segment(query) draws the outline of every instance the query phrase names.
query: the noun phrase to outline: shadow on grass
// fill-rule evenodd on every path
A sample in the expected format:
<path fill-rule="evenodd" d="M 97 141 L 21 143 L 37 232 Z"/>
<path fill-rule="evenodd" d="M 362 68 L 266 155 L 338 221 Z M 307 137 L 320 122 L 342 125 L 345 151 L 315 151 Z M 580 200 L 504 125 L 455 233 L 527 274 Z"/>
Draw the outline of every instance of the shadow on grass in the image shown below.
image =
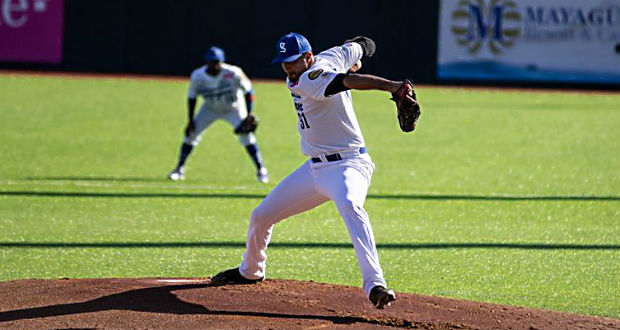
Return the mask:
<path fill-rule="evenodd" d="M 207 288 L 213 285 L 205 283 L 203 284 L 174 285 L 137 289 L 105 296 L 84 302 L 53 305 L 8 311 L 0 312 L 0 322 L 56 316 L 115 310 L 123 310 L 155 313 L 184 315 L 193 314 L 216 315 L 251 316 L 275 318 L 323 320 L 341 324 L 348 324 L 360 322 L 373 322 L 360 317 L 348 316 L 308 315 L 239 311 L 211 310 L 202 305 L 187 302 L 180 299 L 172 292 L 182 290 Z"/>
<path fill-rule="evenodd" d="M 534 243 L 481 243 L 472 242 L 468 243 L 376 243 L 377 249 L 407 249 L 411 250 L 424 249 L 466 249 L 471 248 L 494 249 L 514 249 L 537 250 L 620 250 L 620 245 L 608 244 L 588 244 Z M 245 242 L 0 242 L 0 248 L 120 248 L 245 248 Z M 325 243 L 303 242 L 271 242 L 268 248 L 318 248 L 347 249 L 352 247 L 352 243 Z"/>
<path fill-rule="evenodd" d="M 258 193 L 183 193 L 161 192 L 139 192 L 135 193 L 123 192 L 78 192 L 56 191 L 31 191 L 18 190 L 14 191 L 0 191 L 0 196 L 46 197 L 67 197 L 90 198 L 201 198 L 226 198 L 249 199 L 263 199 L 267 195 Z M 367 199 L 392 199 L 396 200 L 400 199 L 419 200 L 468 200 L 491 201 L 620 201 L 620 196 L 598 196 L 578 195 L 556 196 L 501 195 L 465 195 L 421 194 L 369 194 Z"/>

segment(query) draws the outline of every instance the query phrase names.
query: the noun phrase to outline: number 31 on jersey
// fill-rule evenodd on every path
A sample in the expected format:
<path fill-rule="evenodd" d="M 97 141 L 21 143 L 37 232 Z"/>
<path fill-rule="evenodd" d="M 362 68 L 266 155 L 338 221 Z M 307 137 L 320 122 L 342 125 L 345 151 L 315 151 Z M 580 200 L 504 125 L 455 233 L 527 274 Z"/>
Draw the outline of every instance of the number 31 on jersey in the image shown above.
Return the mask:
<path fill-rule="evenodd" d="M 297 112 L 299 120 L 300 126 L 300 127 L 302 130 L 308 128 L 310 128 L 310 126 L 304 113 L 302 112 Z"/>
<path fill-rule="evenodd" d="M 300 125 L 300 128 L 303 129 L 310 128 L 310 126 L 306 117 L 303 111 L 303 105 L 299 102 L 295 101 L 294 104 L 297 111 L 298 116 Z"/>

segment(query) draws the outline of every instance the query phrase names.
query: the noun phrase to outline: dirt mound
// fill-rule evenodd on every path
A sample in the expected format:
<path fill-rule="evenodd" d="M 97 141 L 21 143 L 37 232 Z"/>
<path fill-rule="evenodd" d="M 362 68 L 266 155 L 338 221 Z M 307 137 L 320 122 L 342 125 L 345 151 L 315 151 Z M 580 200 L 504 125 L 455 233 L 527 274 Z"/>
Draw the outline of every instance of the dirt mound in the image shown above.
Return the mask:
<path fill-rule="evenodd" d="M 24 329 L 75 328 L 170 329 L 297 329 L 301 328 L 360 329 L 418 328 L 431 329 L 620 329 L 620 320 L 507 306 L 401 293 L 397 293 L 397 301 L 383 310 L 374 309 L 362 294 L 361 288 L 287 280 L 270 280 L 254 285 L 211 286 L 208 278 L 143 278 L 139 279 L 90 279 L 24 280 L 0 282 L 0 328 Z"/>

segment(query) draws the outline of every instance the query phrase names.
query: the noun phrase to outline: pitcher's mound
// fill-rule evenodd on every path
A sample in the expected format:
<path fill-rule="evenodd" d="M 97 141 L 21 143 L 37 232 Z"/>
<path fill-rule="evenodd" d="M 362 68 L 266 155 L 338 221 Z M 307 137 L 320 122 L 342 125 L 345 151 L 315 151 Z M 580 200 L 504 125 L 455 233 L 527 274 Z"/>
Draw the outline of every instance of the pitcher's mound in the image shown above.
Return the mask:
<path fill-rule="evenodd" d="M 289 280 L 270 280 L 252 285 L 211 286 L 208 278 L 146 278 L 142 279 L 91 279 L 25 280 L 0 282 L 0 328 L 24 329 L 76 328 L 169 329 L 306 329 L 310 328 L 345 329 L 385 329 L 404 328 L 451 329 L 620 329 L 620 320 L 507 306 L 401 293 L 397 293 L 397 301 L 383 310 L 374 309 L 364 296 L 360 288 Z"/>

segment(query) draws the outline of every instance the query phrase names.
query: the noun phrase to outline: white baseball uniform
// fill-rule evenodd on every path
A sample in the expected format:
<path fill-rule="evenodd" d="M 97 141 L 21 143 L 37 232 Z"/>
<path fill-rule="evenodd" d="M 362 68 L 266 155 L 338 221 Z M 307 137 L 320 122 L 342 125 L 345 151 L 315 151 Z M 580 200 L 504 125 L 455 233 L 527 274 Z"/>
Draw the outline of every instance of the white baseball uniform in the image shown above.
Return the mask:
<path fill-rule="evenodd" d="M 239 67 L 221 62 L 221 72 L 214 77 L 206 73 L 206 65 L 200 67 L 192 72 L 187 97 L 196 99 L 199 95 L 203 97 L 203 101 L 198 114 L 194 119 L 195 128 L 189 136 L 185 137 L 184 143 L 191 144 L 195 146 L 199 143 L 202 132 L 212 124 L 216 119 L 225 119 L 232 127 L 236 127 L 247 115 L 246 101 L 244 95 L 252 89 L 252 85 L 249 79 Z M 239 134 L 239 140 L 241 144 L 246 145 L 257 143 L 253 133 Z"/>
<path fill-rule="evenodd" d="M 246 250 L 239 272 L 248 279 L 257 279 L 265 276 L 266 260 L 266 249 L 271 237 L 273 225 L 286 218 L 313 208 L 329 200 L 334 201 L 340 214 L 344 220 L 356 253 L 363 280 L 363 289 L 368 297 L 372 288 L 378 285 L 386 286 L 375 245 L 374 237 L 368 216 L 363 206 L 371 180 L 374 166 L 364 146 L 364 140 L 353 109 L 350 91 L 345 91 L 328 97 L 324 96 L 325 89 L 338 73 L 346 73 L 364 55 L 361 46 L 356 43 L 349 43 L 342 46 L 334 47 L 315 55 L 315 63 L 301 75 L 298 82 L 287 81 L 294 103 L 298 118 L 298 130 L 301 137 L 301 151 L 311 158 L 278 184 L 252 213 L 246 243 Z"/>

